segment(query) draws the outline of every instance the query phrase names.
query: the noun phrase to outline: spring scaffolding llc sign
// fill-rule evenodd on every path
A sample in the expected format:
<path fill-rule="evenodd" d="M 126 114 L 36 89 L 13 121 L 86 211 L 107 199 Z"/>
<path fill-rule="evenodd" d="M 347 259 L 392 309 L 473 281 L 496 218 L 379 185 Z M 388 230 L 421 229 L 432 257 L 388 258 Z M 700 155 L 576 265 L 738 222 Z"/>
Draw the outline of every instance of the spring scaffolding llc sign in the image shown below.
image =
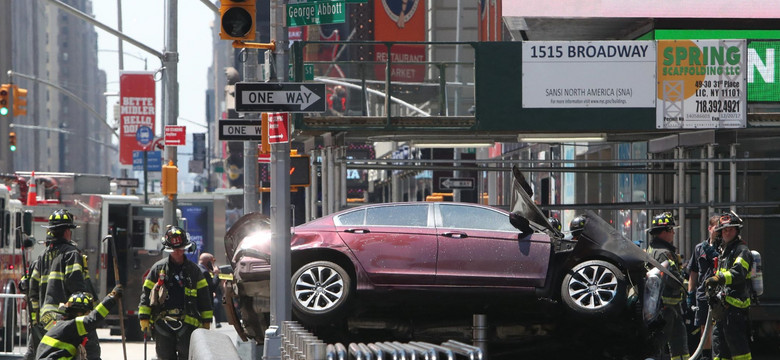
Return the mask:
<path fill-rule="evenodd" d="M 746 127 L 746 40 L 665 40 L 658 42 L 657 77 L 658 100 L 656 110 L 656 126 L 660 129 L 741 128 Z"/>

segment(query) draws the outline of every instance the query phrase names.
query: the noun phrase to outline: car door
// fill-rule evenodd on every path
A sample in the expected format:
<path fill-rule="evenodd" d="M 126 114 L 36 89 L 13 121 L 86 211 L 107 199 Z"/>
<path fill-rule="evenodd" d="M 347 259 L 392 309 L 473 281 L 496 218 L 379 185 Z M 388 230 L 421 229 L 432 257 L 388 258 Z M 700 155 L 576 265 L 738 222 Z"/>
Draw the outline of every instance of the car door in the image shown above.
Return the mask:
<path fill-rule="evenodd" d="M 427 202 L 417 204 L 392 204 L 362 208 L 359 212 L 350 212 L 334 218 L 337 231 L 368 275 L 370 280 L 377 285 L 397 285 L 406 286 L 433 285 L 435 280 L 437 238 L 433 220 L 433 210 Z"/>
<path fill-rule="evenodd" d="M 540 233 L 519 238 L 519 231 L 509 223 L 508 213 L 486 207 L 464 204 L 437 203 L 435 217 L 438 242 L 439 242 L 436 281 L 438 285 L 481 286 L 540 287 L 544 285 L 550 257 L 550 242 L 547 235 Z"/>

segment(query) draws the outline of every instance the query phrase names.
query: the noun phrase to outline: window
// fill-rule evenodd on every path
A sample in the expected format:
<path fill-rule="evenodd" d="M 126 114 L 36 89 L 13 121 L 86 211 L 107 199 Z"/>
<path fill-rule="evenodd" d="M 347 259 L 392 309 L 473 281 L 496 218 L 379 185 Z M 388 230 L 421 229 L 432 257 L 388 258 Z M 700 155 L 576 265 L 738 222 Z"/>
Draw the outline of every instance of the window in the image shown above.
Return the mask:
<path fill-rule="evenodd" d="M 360 211 L 355 211 L 344 214 L 339 216 L 335 219 L 336 224 L 341 226 L 360 225 L 364 225 L 365 210 L 358 210 Z"/>
<path fill-rule="evenodd" d="M 428 222 L 428 204 L 420 205 L 403 205 L 375 207 L 367 209 L 366 219 L 366 223 L 370 225 L 391 226 L 401 226 L 426 227 Z"/>
<path fill-rule="evenodd" d="M 518 232 L 510 223 L 508 215 L 497 211 L 473 206 L 439 204 L 439 207 L 442 219 L 442 227 L 449 228 L 457 228 L 468 229 L 509 231 Z"/>

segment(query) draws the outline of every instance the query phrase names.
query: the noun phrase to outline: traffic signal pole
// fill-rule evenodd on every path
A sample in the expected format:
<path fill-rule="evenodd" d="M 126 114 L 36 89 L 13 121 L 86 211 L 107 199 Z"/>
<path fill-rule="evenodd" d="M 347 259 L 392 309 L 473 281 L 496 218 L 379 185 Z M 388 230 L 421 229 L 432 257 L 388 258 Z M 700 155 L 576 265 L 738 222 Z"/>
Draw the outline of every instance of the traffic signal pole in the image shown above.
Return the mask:
<path fill-rule="evenodd" d="M 290 245 L 291 239 L 290 228 L 291 224 L 290 187 L 290 142 L 270 143 L 271 153 L 270 173 L 271 177 L 270 212 L 272 234 L 271 247 L 271 282 L 270 286 L 271 296 L 271 325 L 281 326 L 283 322 L 291 319 L 291 274 Z M 288 0 L 270 0 L 270 40 L 276 43 L 275 50 L 266 52 L 266 63 L 273 65 L 270 81 L 286 82 L 288 70 L 288 56 L 286 51 L 288 40 L 287 30 L 284 26 L 285 6 Z"/>
<path fill-rule="evenodd" d="M 4 84 L 9 83 L 10 76 L 7 77 L 5 70 L 12 69 L 12 35 L 12 14 L 11 10 L 12 6 L 11 1 L 0 1 L 0 32 L 6 36 L 0 36 L 0 69 L 3 70 L 0 74 L 0 84 Z M 0 171 L 3 173 L 14 173 L 13 158 L 9 149 L 8 136 L 10 130 L 10 126 L 13 122 L 13 108 L 11 102 L 8 105 L 8 114 L 0 118 L 0 149 Z M 8 98 L 12 101 L 13 95 L 9 94 Z"/>
<path fill-rule="evenodd" d="M 254 141 L 244 141 L 244 167 L 244 214 L 247 214 L 259 211 L 258 194 L 258 142 Z M 254 82 L 258 81 L 257 71 L 258 63 L 258 50 L 250 48 L 245 49 L 246 55 L 246 60 L 244 63 L 244 82 Z M 248 120 L 260 121 L 257 113 L 247 113 L 244 117 Z"/>

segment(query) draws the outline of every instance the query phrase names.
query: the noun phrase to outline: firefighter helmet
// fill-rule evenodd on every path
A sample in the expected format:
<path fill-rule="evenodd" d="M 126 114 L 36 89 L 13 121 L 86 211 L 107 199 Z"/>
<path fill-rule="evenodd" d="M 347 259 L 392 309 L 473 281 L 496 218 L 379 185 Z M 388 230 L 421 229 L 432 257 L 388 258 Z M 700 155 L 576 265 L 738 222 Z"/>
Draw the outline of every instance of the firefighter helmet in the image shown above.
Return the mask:
<path fill-rule="evenodd" d="M 75 217 L 66 209 L 58 209 L 53 212 L 50 216 L 48 220 L 48 225 L 42 227 L 52 230 L 63 228 L 78 228 L 79 226 L 75 225 L 74 221 Z"/>
<path fill-rule="evenodd" d="M 653 231 L 657 230 L 659 231 L 666 230 L 670 230 L 680 227 L 677 226 L 672 213 L 668 212 L 664 212 L 653 217 L 652 219 L 651 226 L 647 231 Z"/>
<path fill-rule="evenodd" d="M 93 306 L 93 297 L 89 293 L 83 292 L 76 292 L 69 297 L 68 301 L 65 305 L 65 310 L 67 315 L 71 318 L 83 314 L 87 313 L 92 310 Z"/>
<path fill-rule="evenodd" d="M 556 229 L 559 233 L 562 229 L 562 226 L 560 222 L 557 218 L 553 217 L 549 217 L 548 220 L 549 222 L 555 230 Z"/>
<path fill-rule="evenodd" d="M 569 228 L 570 226 L 570 231 L 573 237 L 579 236 L 582 232 L 584 228 L 587 218 L 584 214 L 581 214 L 573 219 L 570 223 Z"/>
<path fill-rule="evenodd" d="M 743 226 L 743 221 L 738 215 L 733 212 L 727 212 L 729 213 L 724 213 L 719 217 L 718 225 L 715 230 L 719 231 L 727 227 L 736 227 L 739 231 Z"/>
<path fill-rule="evenodd" d="M 189 239 L 186 232 L 178 226 L 170 226 L 166 232 L 162 239 L 162 243 L 165 248 L 165 250 L 169 251 L 175 249 L 185 249 L 189 248 L 192 244 Z"/>

